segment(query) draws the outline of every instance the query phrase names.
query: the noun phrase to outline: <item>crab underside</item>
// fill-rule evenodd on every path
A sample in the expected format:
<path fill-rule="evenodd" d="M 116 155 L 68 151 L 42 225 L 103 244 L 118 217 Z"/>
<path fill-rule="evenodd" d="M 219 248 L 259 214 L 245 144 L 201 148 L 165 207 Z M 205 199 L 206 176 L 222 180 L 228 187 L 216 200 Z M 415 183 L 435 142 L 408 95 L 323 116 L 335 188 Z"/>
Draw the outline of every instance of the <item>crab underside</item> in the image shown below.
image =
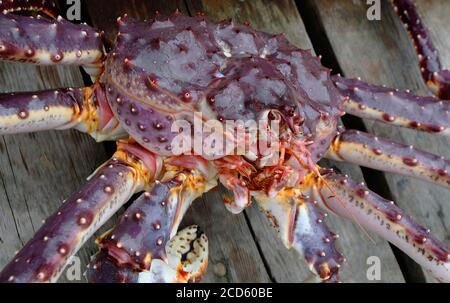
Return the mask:
<path fill-rule="evenodd" d="M 317 57 L 290 44 L 283 35 L 270 35 L 230 21 L 214 23 L 202 16 L 188 17 L 176 12 L 169 17 L 159 16 L 145 22 L 130 20 L 125 16 L 118 19 L 119 32 L 112 51 L 105 53 L 102 34 L 85 24 L 76 25 L 59 18 L 49 1 L 16 1 L 0 1 L 0 59 L 45 65 L 60 64 L 83 66 L 96 83 L 88 87 L 0 95 L 0 135 L 55 129 L 74 128 L 89 134 L 97 140 L 117 140 L 117 152 L 90 177 L 85 185 L 64 202 L 58 211 L 48 218 L 36 234 L 0 273 L 0 282 L 55 282 L 68 261 L 94 232 L 136 193 L 144 192 L 124 213 L 115 227 L 98 239 L 99 250 L 88 267 L 87 276 L 90 282 L 186 282 L 199 280 L 206 269 L 208 257 L 208 239 L 196 225 L 177 232 L 178 226 L 192 202 L 221 182 L 234 196 L 225 200 L 226 209 L 234 213 L 242 212 L 254 199 L 278 230 L 284 245 L 302 254 L 311 269 L 322 281 L 338 281 L 338 273 L 344 258 L 335 247 L 336 236 L 324 224 L 325 210 L 357 222 L 363 228 L 378 234 L 398 247 L 441 281 L 450 282 L 450 250 L 394 204 L 335 171 L 319 167 L 316 163 L 323 157 L 414 177 L 450 188 L 450 161 L 436 155 L 365 133 L 338 128 L 338 120 L 344 113 L 444 136 L 450 136 L 449 71 L 442 70 L 436 50 L 411 1 L 391 1 L 417 46 L 423 78 L 439 97 L 423 97 L 330 74 Z M 34 11 L 39 15 L 29 16 L 17 15 L 19 11 Z"/>

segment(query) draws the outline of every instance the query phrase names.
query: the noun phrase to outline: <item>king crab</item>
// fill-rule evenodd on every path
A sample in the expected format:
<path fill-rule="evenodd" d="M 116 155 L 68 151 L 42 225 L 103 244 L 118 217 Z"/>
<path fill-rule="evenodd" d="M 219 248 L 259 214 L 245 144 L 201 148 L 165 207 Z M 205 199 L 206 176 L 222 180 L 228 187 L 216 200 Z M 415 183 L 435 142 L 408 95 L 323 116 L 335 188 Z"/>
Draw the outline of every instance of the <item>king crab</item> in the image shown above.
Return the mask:
<path fill-rule="evenodd" d="M 0 59 L 40 64 L 61 64 L 82 65 L 96 82 L 90 87 L 27 93 L 4 94 L 0 96 L 0 134 L 74 128 L 89 134 L 97 140 L 118 140 L 116 154 L 92 175 L 83 187 L 64 202 L 60 209 L 48 219 L 36 234 L 0 273 L 1 282 L 55 282 L 68 260 L 96 230 L 136 193 L 144 192 L 123 214 L 116 227 L 98 239 L 99 249 L 86 272 L 90 282 L 185 282 L 198 280 L 206 270 L 208 251 L 207 238 L 196 225 L 177 232 L 178 227 L 191 202 L 220 182 L 233 193 L 233 198 L 225 201 L 227 209 L 237 214 L 249 206 L 252 197 L 279 231 L 283 243 L 303 255 L 312 271 L 325 281 L 338 281 L 338 271 L 344 259 L 334 245 L 336 237 L 323 222 L 324 209 L 355 221 L 363 228 L 375 232 L 398 247 L 441 281 L 450 282 L 450 250 L 394 204 L 333 170 L 319 167 L 316 162 L 324 157 L 411 176 L 450 187 L 449 160 L 417 149 L 357 131 L 338 129 L 338 120 L 345 112 L 395 125 L 448 136 L 450 124 L 449 103 L 433 97 L 422 97 L 330 74 L 310 52 L 295 48 L 281 35 L 273 36 L 227 20 L 217 24 L 207 20 L 203 15 L 188 17 L 176 12 L 168 18 L 158 15 L 148 23 L 130 20 L 125 16 L 118 19 L 119 33 L 112 51 L 105 55 L 101 34 L 86 25 L 74 25 L 58 17 L 54 20 L 12 14 L 20 10 L 38 11 L 55 18 L 54 8 L 45 1 L 1 1 L 0 32 Z M 279 124 L 280 136 L 270 139 L 279 141 L 279 151 L 271 154 L 255 153 L 235 155 L 235 150 L 226 150 L 206 156 L 191 153 L 175 154 L 172 143 L 180 133 L 186 141 L 197 134 L 182 129 L 172 132 L 171 125 L 178 120 L 193 122 L 201 111 L 201 121 L 251 120 L 262 121 L 272 136 L 271 120 Z M 424 78 L 440 97 L 449 98 L 448 71 L 442 71 L 437 55 L 412 2 L 404 0 L 392 2 L 416 42 Z M 225 129 L 222 135 L 236 143 L 256 143 L 251 136 L 238 137 L 233 129 Z"/>

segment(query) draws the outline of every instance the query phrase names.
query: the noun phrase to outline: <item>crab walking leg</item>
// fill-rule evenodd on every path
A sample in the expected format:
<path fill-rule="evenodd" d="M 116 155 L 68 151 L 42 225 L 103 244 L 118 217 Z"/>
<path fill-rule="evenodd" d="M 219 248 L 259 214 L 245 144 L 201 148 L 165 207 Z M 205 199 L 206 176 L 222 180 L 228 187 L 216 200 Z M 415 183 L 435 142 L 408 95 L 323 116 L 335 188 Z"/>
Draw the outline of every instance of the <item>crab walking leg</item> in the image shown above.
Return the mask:
<path fill-rule="evenodd" d="M 433 92 L 442 99 L 450 99 L 450 71 L 442 68 L 438 52 L 431 39 L 430 34 L 420 17 L 413 1 L 407 0 L 391 0 L 394 9 L 400 18 L 409 34 L 415 46 L 419 60 L 419 64 L 423 79 Z"/>
<path fill-rule="evenodd" d="M 357 79 L 349 79 L 339 76 L 333 76 L 332 79 L 338 89 L 343 97 L 348 99 L 344 104 L 344 111 L 350 114 L 363 118 L 380 121 L 385 123 L 403 127 L 410 128 L 446 136 L 450 136 L 450 103 L 434 97 L 415 96 L 408 91 L 399 91 L 382 86 L 371 85 Z"/>
<path fill-rule="evenodd" d="M 107 162 L 100 168 L 96 172 L 82 188 L 63 203 L 61 207 L 50 217 L 46 220 L 44 224 L 30 241 L 21 249 L 10 263 L 0 272 L 0 282 L 55 282 L 63 270 L 67 262 L 104 222 L 108 220 L 134 193 L 143 189 L 151 180 L 156 172 L 158 159 L 152 154 L 147 151 L 145 160 L 137 160 L 138 151 L 139 147 L 119 143 L 119 149 L 111 160 Z"/>
<path fill-rule="evenodd" d="M 363 166 L 371 168 L 405 175 L 418 178 L 427 181 L 438 184 L 445 187 L 450 187 L 450 161 L 442 157 L 417 149 L 412 146 L 403 145 L 389 140 L 380 138 L 363 132 L 352 130 L 346 130 L 340 134 L 335 138 L 326 155 L 326 157 L 334 160 L 351 162 Z"/>
<path fill-rule="evenodd" d="M 428 271 L 438 280 L 442 282 L 450 282 L 450 260 L 449 256 L 450 250 L 447 245 L 434 238 L 428 230 L 419 225 L 392 202 L 381 197 L 367 189 L 364 184 L 358 184 L 344 176 L 336 174 L 330 170 L 322 172 L 322 178 L 310 178 L 311 196 L 318 201 L 320 205 L 343 217 L 356 221 L 361 227 L 376 233 L 396 246 L 408 255 Z"/>
<path fill-rule="evenodd" d="M 109 140 L 114 140 L 123 137 L 125 133 L 120 126 L 119 122 L 115 119 L 104 95 L 102 87 L 96 84 L 91 87 L 70 89 L 60 89 L 38 92 L 0 94 L 0 135 L 40 131 L 54 129 L 63 129 L 74 128 L 84 132 L 88 133 L 98 141 Z"/>
<path fill-rule="evenodd" d="M 185 213 L 193 201 L 211 188 L 216 186 L 216 179 L 207 180 L 196 171 L 189 173 L 181 173 L 171 180 L 156 183 L 151 191 L 144 194 L 130 206 L 120 220 L 116 227 L 98 240 L 101 250 L 90 264 L 87 274 L 89 282 L 111 283 L 128 282 L 185 282 L 198 279 L 206 268 L 207 260 L 207 248 L 204 235 L 197 229 L 185 232 L 186 236 L 179 239 L 166 248 L 167 242 L 174 236 Z M 183 262 L 180 266 L 181 255 L 183 255 Z M 174 245 L 179 248 L 174 250 Z"/>
<path fill-rule="evenodd" d="M 0 59 L 23 62 L 28 62 L 43 65 L 63 64 L 74 65 L 82 65 L 90 75 L 94 78 L 100 74 L 104 56 L 104 52 L 101 34 L 96 32 L 94 29 L 87 25 L 81 24 L 73 24 L 59 17 L 55 20 L 50 20 L 39 17 L 20 16 L 11 14 L 0 14 Z"/>
<path fill-rule="evenodd" d="M 41 12 L 51 17 L 56 18 L 58 11 L 54 0 L 2 0 L 0 3 L 0 12 L 4 14 L 8 13 L 28 11 Z"/>
<path fill-rule="evenodd" d="M 320 277 L 321 280 L 329 280 L 338 281 L 338 272 L 341 265 L 344 261 L 344 257 L 335 249 L 336 234 L 330 232 L 324 221 L 326 215 L 317 207 L 317 203 L 308 197 L 303 197 L 300 189 L 284 189 L 278 193 L 275 197 L 270 197 L 262 193 L 256 193 L 254 196 L 259 206 L 267 215 L 274 227 L 278 229 L 281 238 L 284 244 L 288 249 L 293 248 L 303 255 L 311 270 Z"/>

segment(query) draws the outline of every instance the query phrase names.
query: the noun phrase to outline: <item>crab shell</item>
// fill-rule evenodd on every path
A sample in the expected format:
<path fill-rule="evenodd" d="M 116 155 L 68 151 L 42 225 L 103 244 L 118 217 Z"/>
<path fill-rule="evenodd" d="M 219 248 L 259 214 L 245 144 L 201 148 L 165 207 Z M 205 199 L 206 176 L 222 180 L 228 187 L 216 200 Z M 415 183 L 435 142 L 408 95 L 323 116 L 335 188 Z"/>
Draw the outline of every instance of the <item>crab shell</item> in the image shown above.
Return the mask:
<path fill-rule="evenodd" d="M 192 124 L 195 115 L 201 114 L 202 121 L 217 120 L 223 123 L 227 120 L 256 121 L 268 117 L 270 112 L 277 113 L 286 129 L 298 139 L 315 142 L 308 146 L 314 160 L 321 158 L 335 134 L 337 121 L 341 114 L 342 100 L 330 79 L 330 71 L 322 66 L 319 59 L 308 52 L 292 46 L 283 35 L 271 35 L 256 31 L 248 26 L 235 24 L 231 20 L 215 24 L 201 16 L 191 17 L 175 14 L 168 18 L 158 16 L 152 21 L 144 22 L 129 20 L 126 16 L 118 19 L 119 31 L 115 48 L 108 56 L 101 81 L 105 87 L 109 104 L 125 130 L 138 142 L 149 150 L 160 155 L 169 156 L 173 154 L 171 143 L 179 131 L 172 129 L 172 122 L 182 119 Z M 225 151 L 211 157 L 215 159 L 225 156 Z"/>

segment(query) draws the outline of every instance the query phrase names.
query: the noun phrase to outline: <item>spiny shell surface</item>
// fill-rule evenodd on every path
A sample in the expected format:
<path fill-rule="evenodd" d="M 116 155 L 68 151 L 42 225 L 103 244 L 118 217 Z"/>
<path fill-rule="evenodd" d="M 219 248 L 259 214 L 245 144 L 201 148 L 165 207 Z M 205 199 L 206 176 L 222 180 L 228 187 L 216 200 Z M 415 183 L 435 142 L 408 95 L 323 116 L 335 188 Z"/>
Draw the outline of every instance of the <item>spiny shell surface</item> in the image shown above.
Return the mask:
<path fill-rule="evenodd" d="M 299 49 L 290 44 L 283 35 L 271 35 L 256 31 L 248 26 L 238 25 L 230 21 L 214 23 L 202 17 L 191 17 L 175 14 L 168 18 L 159 17 L 147 22 L 134 21 L 124 18 L 119 20 L 119 32 L 115 48 L 108 58 L 103 79 L 110 105 L 126 131 L 143 146 L 156 153 L 167 156 L 172 154 L 170 141 L 178 134 L 171 131 L 172 122 L 176 119 L 193 120 L 193 112 L 202 112 L 203 119 L 232 120 L 258 120 L 266 111 L 277 111 L 285 124 L 298 136 L 315 142 L 309 148 L 317 160 L 328 147 L 335 132 L 342 101 L 331 81 L 329 73 L 309 51 Z"/>

